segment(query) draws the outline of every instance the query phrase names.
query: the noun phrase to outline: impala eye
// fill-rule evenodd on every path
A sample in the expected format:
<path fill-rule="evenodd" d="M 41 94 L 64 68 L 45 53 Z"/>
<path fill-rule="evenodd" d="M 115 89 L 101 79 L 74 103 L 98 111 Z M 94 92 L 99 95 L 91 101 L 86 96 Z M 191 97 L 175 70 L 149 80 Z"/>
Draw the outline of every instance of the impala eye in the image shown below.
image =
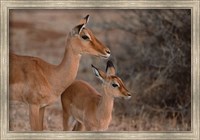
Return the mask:
<path fill-rule="evenodd" d="M 82 35 L 84 36 L 80 36 L 85 40 L 89 40 L 89 37 L 86 35 Z"/>
<path fill-rule="evenodd" d="M 115 87 L 119 87 L 119 85 L 114 83 L 112 85 L 115 89 Z"/>

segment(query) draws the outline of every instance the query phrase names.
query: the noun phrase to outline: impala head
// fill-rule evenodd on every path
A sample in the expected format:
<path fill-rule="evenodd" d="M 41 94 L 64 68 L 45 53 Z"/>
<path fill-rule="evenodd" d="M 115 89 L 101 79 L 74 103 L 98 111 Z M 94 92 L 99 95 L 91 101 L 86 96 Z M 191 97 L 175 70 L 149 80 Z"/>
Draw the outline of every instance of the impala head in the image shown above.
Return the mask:
<path fill-rule="evenodd" d="M 103 71 L 98 69 L 94 66 L 92 64 L 92 67 L 96 77 L 100 79 L 103 83 L 103 85 L 105 89 L 108 93 L 106 94 L 109 94 L 114 97 L 122 97 L 126 99 L 127 99 L 131 98 L 131 94 L 130 93 L 126 88 L 124 84 L 121 79 L 117 76 L 115 75 L 116 73 L 115 68 L 112 62 L 112 61 L 108 60 L 110 61 L 107 62 L 106 73 Z"/>
<path fill-rule="evenodd" d="M 71 33 L 70 34 L 71 43 L 73 48 L 77 53 L 82 54 L 87 53 L 92 55 L 99 56 L 104 58 L 108 58 L 110 55 L 110 50 L 106 47 L 95 37 L 90 29 L 86 28 L 86 24 L 87 24 L 89 19 L 89 15 L 88 14 L 85 18 L 81 19 L 80 23 L 72 29 Z"/>

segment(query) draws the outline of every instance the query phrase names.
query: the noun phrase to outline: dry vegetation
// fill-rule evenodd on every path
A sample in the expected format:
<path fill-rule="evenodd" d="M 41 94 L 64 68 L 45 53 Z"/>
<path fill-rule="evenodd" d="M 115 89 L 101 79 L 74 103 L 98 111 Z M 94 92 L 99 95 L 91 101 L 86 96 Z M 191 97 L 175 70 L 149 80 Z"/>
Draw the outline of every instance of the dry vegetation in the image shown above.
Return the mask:
<path fill-rule="evenodd" d="M 10 50 L 18 54 L 36 56 L 41 58 L 53 64 L 57 64 L 61 61 L 63 54 L 66 35 L 75 24 L 78 23 L 79 19 L 89 13 L 91 16 L 89 26 L 97 37 L 112 50 L 112 58 L 117 68 L 117 75 L 122 78 L 130 91 L 135 92 L 131 100 L 116 99 L 113 112 L 113 119 L 108 131 L 186 131 L 191 130 L 191 15 L 190 10 L 170 10 L 11 10 L 10 23 Z M 10 130 L 21 131 L 27 131 L 31 129 L 28 122 L 28 106 L 22 103 L 10 102 Z M 77 78 L 86 80 L 101 91 L 100 81 L 96 80 L 91 70 L 91 63 L 101 68 L 105 68 L 106 60 L 100 60 L 99 58 L 88 56 L 83 56 Z M 59 98 L 56 103 L 48 107 L 45 113 L 45 130 L 49 130 L 58 131 L 62 130 L 62 111 Z"/>

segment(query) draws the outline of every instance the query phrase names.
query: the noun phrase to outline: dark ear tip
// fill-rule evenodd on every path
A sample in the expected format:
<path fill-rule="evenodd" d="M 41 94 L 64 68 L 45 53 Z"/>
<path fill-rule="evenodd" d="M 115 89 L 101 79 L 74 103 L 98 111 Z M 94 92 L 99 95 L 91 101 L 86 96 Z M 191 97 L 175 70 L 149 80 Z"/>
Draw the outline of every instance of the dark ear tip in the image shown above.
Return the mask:
<path fill-rule="evenodd" d="M 89 14 L 85 17 L 86 21 L 89 17 Z"/>
<path fill-rule="evenodd" d="M 114 65 L 112 61 L 110 60 L 108 60 L 107 63 L 107 67 L 114 67 Z"/>
<path fill-rule="evenodd" d="M 107 61 L 106 71 L 106 73 L 109 67 L 114 67 L 115 69 L 113 62 L 110 60 Z"/>

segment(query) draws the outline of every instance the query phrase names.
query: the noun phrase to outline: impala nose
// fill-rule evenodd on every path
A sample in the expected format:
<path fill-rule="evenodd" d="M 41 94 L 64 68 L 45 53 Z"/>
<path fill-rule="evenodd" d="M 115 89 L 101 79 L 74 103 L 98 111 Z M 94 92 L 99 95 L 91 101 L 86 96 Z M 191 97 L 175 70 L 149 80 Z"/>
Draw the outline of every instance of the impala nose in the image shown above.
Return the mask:
<path fill-rule="evenodd" d="M 125 99 L 130 99 L 131 97 L 131 93 L 127 93 L 127 97 L 126 95 Z"/>
<path fill-rule="evenodd" d="M 111 53 L 109 49 L 107 47 L 105 50 L 106 56 L 105 54 L 105 58 L 109 58 Z"/>
<path fill-rule="evenodd" d="M 105 50 L 107 54 L 111 54 L 110 50 L 108 49 Z"/>

